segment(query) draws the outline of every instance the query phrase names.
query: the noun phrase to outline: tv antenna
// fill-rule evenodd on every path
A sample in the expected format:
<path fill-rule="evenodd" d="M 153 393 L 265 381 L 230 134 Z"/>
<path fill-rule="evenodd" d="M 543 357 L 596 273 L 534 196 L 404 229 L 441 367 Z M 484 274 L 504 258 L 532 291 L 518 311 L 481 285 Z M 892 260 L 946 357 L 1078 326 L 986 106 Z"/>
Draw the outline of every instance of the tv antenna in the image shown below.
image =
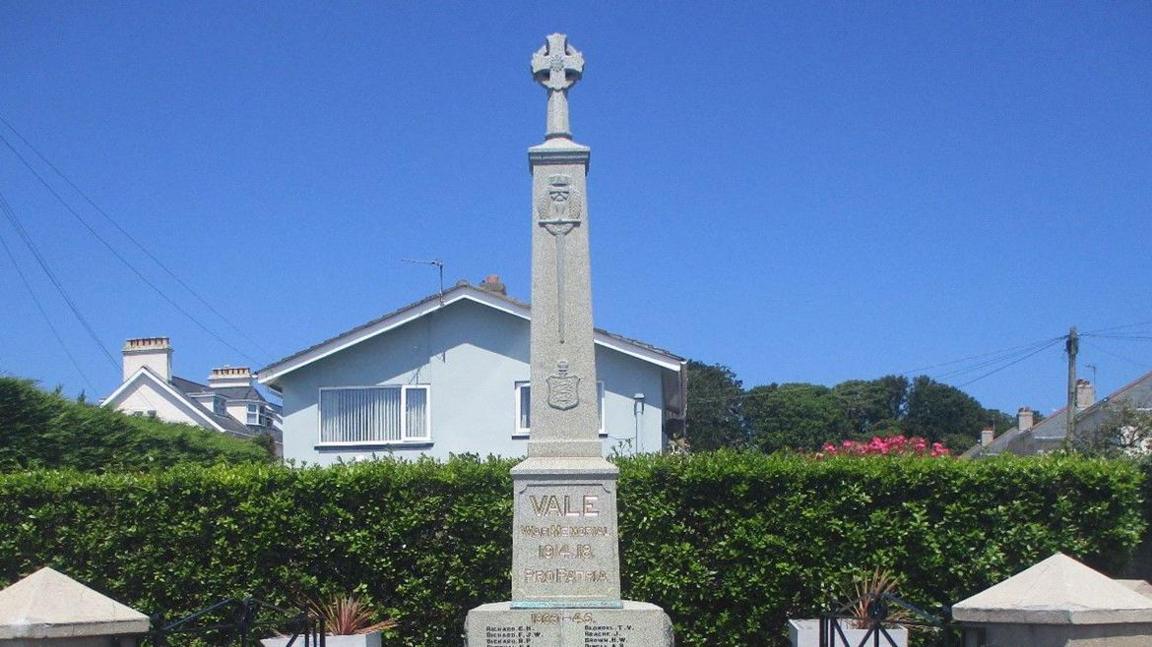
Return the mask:
<path fill-rule="evenodd" d="M 434 266 L 438 269 L 439 275 L 439 305 L 444 306 L 444 263 L 440 258 L 427 260 L 415 259 L 409 259 L 405 258 L 401 261 L 407 263 Z"/>

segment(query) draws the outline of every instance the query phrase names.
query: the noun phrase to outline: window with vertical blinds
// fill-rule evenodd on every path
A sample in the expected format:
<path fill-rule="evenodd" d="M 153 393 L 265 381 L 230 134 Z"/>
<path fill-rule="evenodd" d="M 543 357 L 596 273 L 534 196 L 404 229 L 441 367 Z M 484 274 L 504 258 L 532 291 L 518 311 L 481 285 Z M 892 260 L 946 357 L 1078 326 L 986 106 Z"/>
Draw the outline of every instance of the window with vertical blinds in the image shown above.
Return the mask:
<path fill-rule="evenodd" d="M 386 386 L 323 388 L 319 391 L 320 443 L 349 444 L 425 441 L 430 440 L 429 409 L 429 386 Z"/>

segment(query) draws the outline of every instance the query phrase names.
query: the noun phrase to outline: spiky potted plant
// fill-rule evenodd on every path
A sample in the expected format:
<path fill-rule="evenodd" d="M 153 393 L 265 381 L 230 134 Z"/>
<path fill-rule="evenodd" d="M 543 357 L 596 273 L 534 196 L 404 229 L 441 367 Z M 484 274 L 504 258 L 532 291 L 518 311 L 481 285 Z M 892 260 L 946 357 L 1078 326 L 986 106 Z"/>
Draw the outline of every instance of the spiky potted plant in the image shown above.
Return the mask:
<path fill-rule="evenodd" d="M 905 618 L 900 610 L 892 610 L 888 604 L 889 597 L 893 595 L 899 582 L 897 577 L 889 571 L 877 567 L 873 572 L 855 576 L 852 581 L 849 601 L 841 606 L 832 614 L 836 619 L 835 628 L 826 625 L 826 630 L 830 631 L 828 646 L 833 647 L 853 647 L 864 644 L 874 645 L 874 636 L 881 629 L 887 637 L 880 637 L 878 644 L 887 646 L 908 647 L 908 629 L 896 623 Z M 792 647 L 819 647 L 821 619 L 789 619 L 789 633 Z"/>
<path fill-rule="evenodd" d="M 396 621 L 391 619 L 376 621 L 376 617 L 367 604 L 354 594 L 330 596 L 320 601 L 312 600 L 307 603 L 308 612 L 315 619 L 321 622 L 324 630 L 326 647 L 380 647 L 382 632 L 396 627 Z M 262 640 L 263 647 L 285 647 L 290 639 L 287 635 Z M 295 644 L 302 645 L 302 641 L 298 639 Z"/>

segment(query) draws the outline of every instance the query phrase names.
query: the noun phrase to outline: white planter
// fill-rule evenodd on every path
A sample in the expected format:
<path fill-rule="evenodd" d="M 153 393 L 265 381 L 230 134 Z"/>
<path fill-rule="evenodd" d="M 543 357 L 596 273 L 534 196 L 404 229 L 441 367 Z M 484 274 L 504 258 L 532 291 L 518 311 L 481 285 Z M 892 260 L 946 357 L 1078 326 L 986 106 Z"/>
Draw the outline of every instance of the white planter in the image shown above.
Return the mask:
<path fill-rule="evenodd" d="M 339 636 L 333 635 L 325 635 L 325 647 L 381 647 L 381 632 L 372 632 L 365 634 Z M 260 640 L 263 647 L 285 647 L 291 637 L 273 637 Z M 303 638 L 299 637 L 292 647 L 303 647 Z"/>
<path fill-rule="evenodd" d="M 801 619 L 799 620 L 789 620 L 789 635 L 792 647 L 819 647 L 819 619 Z M 858 647 L 868 630 L 853 627 L 850 620 L 841 620 L 839 624 L 849 642 L 846 646 L 838 633 L 834 636 L 834 640 L 830 640 L 829 647 Z M 898 625 L 886 625 L 885 629 L 896 643 L 897 647 L 908 647 L 908 628 Z M 883 647 L 890 647 L 890 643 L 881 635 L 879 644 Z M 871 647 L 876 643 L 870 638 L 864 647 Z"/>

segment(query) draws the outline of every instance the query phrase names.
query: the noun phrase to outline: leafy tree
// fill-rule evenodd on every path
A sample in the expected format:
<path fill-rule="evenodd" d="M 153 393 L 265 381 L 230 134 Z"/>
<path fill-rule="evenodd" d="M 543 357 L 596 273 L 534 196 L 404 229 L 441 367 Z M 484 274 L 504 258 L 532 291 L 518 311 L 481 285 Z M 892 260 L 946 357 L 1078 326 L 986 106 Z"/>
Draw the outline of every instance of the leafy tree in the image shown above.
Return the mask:
<path fill-rule="evenodd" d="M 933 442 L 945 442 L 951 450 L 964 451 L 977 441 L 981 430 L 990 422 L 990 414 L 974 398 L 955 387 L 937 382 L 926 376 L 919 376 L 912 382 L 907 398 L 907 409 L 902 425 L 906 435 L 923 437 Z"/>
<path fill-rule="evenodd" d="M 1015 425 L 1015 417 L 996 410 L 989 410 L 960 389 L 921 376 L 912 381 L 901 375 L 889 375 L 869 380 L 849 380 L 832 387 L 798 383 L 758 386 L 744 392 L 741 382 L 727 366 L 688 361 L 688 410 L 685 429 L 669 429 L 674 440 L 683 440 L 694 451 L 749 447 L 769 452 L 785 449 L 815 452 L 825 443 L 849 439 L 868 440 L 874 436 L 919 436 L 931 443 L 942 442 L 957 453 L 974 445 L 984 427 L 991 424 L 999 434 Z"/>
<path fill-rule="evenodd" d="M 987 420 L 986 425 L 990 425 L 998 435 L 1017 425 L 1017 420 L 1014 415 L 1010 415 L 997 409 L 986 409 Z M 1034 412 L 1034 424 L 1040 421 Z"/>
<path fill-rule="evenodd" d="M 744 411 L 748 421 L 752 445 L 764 452 L 792 449 L 802 451 L 817 451 L 824 443 L 840 440 L 850 431 L 850 424 L 831 388 L 819 385 L 798 383 L 755 387 L 749 391 L 744 404 Z"/>
<path fill-rule="evenodd" d="M 1076 437 L 1069 439 L 1069 446 L 1072 450 L 1086 454 L 1105 457 L 1134 456 L 1146 455 L 1152 448 L 1152 410 L 1138 408 L 1127 402 L 1105 404 L 1102 423 L 1094 427 L 1079 424 L 1076 428 Z"/>
<path fill-rule="evenodd" d="M 172 424 L 153 419 L 131 416 L 106 408 L 89 406 L 66 399 L 58 392 L 48 393 L 38 390 L 32 381 L 0 377 L 0 470 L 5 472 L 39 468 L 71 468 L 86 471 L 132 470 L 165 468 L 181 463 L 190 462 L 202 464 L 252 462 L 265 462 L 271 459 L 268 452 L 258 444 L 190 425 Z"/>
<path fill-rule="evenodd" d="M 841 409 L 849 423 L 852 434 L 859 437 L 874 435 L 890 435 L 899 431 L 898 422 L 904 409 L 909 384 L 907 378 L 895 374 L 872 380 L 851 380 L 843 382 L 833 387 L 832 391 Z"/>
<path fill-rule="evenodd" d="M 687 365 L 688 385 L 686 427 L 685 432 L 687 443 L 692 450 L 712 450 L 724 447 L 737 448 L 746 445 L 747 437 L 743 411 L 743 390 L 741 382 L 730 368 L 719 364 L 709 365 L 690 359 Z"/>

